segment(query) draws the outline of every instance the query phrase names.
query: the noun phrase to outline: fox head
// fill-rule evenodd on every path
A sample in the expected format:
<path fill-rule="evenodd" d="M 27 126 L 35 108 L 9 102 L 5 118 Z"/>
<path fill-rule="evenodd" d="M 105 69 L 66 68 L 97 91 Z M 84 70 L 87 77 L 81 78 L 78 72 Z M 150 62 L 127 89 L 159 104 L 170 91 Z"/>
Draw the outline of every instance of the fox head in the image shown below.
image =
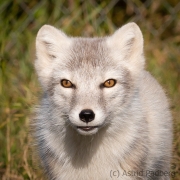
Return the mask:
<path fill-rule="evenodd" d="M 101 130 L 101 128 L 115 126 L 113 121 L 117 121 L 122 124 L 121 120 L 112 117 L 120 117 L 124 112 L 127 107 L 131 105 L 131 100 L 135 91 L 138 78 L 143 70 L 144 66 L 143 47 L 143 39 L 142 34 L 138 26 L 134 23 L 130 23 L 123 26 L 112 35 L 108 37 L 100 38 L 79 38 L 69 37 L 59 30 L 49 25 L 44 25 L 39 31 L 36 40 L 36 52 L 37 58 L 35 62 L 35 67 L 43 90 L 46 95 L 53 112 L 50 111 L 52 118 L 56 120 L 56 124 L 69 124 L 73 132 L 74 130 L 83 135 L 92 135 Z"/>

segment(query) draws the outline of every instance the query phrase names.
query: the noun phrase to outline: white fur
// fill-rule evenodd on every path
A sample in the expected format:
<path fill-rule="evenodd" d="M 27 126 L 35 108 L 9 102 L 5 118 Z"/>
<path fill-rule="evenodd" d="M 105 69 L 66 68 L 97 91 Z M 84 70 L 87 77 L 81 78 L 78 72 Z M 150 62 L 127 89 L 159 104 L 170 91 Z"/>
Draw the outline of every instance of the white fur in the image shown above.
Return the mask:
<path fill-rule="evenodd" d="M 129 23 L 118 30 L 111 36 L 102 39 L 94 38 L 70 38 L 60 31 L 50 26 L 45 25 L 39 30 L 36 41 L 37 57 L 35 63 L 36 69 L 44 94 L 42 101 L 37 111 L 34 126 L 35 131 L 34 136 L 36 140 L 42 165 L 49 179 L 62 180 L 97 180 L 114 179 L 129 180 L 136 179 L 138 176 L 129 176 L 123 175 L 124 171 L 157 171 L 155 170 L 169 171 L 170 164 L 172 137 L 172 129 L 171 116 L 168 105 L 167 99 L 162 89 L 155 79 L 144 69 L 145 60 L 143 54 L 143 39 L 142 34 L 138 26 L 134 23 Z M 95 119 L 87 124 L 79 119 L 79 113 L 84 109 L 92 109 L 95 114 Z M 99 86 L 109 79 L 115 79 L 117 82 L 114 87 L 108 88 Z M 61 86 L 60 81 L 66 79 L 72 82 L 77 88 L 65 88 Z M 78 130 L 77 126 L 99 126 L 95 129 L 87 132 L 82 130 Z M 167 180 L 171 177 L 162 177 L 158 178 L 161 180 Z M 149 178 L 145 175 L 139 179 L 147 179 Z M 158 177 L 150 177 L 155 180 Z"/>
<path fill-rule="evenodd" d="M 61 31 L 53 27 L 48 25 L 44 25 L 39 31 L 37 35 L 36 42 L 36 54 L 37 58 L 35 62 L 36 71 L 38 72 L 38 75 L 42 86 L 46 89 L 47 83 L 47 81 L 51 73 L 53 68 L 52 66 L 55 64 L 54 61 L 65 59 L 65 53 L 69 47 L 70 47 L 71 43 L 70 39 Z M 47 46 L 44 44 L 46 43 L 50 44 Z"/>

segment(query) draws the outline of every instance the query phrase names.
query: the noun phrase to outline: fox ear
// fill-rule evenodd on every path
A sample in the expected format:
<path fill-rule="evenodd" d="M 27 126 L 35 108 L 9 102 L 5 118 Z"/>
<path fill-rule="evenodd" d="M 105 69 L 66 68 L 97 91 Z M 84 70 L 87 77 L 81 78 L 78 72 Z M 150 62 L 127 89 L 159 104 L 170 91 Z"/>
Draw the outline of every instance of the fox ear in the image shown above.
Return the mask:
<path fill-rule="evenodd" d="M 38 32 L 36 39 L 36 54 L 37 58 L 35 62 L 35 66 L 37 73 L 39 77 L 40 83 L 41 81 L 42 86 L 46 86 L 46 85 L 48 82 L 50 76 L 53 69 L 54 62 L 62 53 L 64 49 L 68 47 L 69 42 L 69 38 L 61 31 L 57 29 L 52 26 L 48 25 L 45 25 L 41 27 L 41 28 Z"/>
<path fill-rule="evenodd" d="M 143 55 L 143 37 L 140 28 L 134 23 L 129 23 L 123 26 L 115 32 L 112 36 L 107 39 L 107 43 L 113 53 L 114 58 L 118 60 L 122 60 L 122 62 L 127 62 L 129 68 L 136 69 L 142 69 L 144 66 L 144 60 L 145 62 Z"/>

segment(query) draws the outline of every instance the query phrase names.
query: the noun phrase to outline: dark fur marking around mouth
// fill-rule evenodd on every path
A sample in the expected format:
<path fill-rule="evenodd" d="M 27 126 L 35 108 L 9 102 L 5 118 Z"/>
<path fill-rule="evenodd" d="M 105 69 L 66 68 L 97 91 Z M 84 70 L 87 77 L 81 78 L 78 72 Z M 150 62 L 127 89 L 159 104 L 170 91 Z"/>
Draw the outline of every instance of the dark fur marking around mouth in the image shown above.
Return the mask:
<path fill-rule="evenodd" d="M 90 131 L 98 127 L 99 126 L 79 126 L 76 128 L 86 131 Z"/>

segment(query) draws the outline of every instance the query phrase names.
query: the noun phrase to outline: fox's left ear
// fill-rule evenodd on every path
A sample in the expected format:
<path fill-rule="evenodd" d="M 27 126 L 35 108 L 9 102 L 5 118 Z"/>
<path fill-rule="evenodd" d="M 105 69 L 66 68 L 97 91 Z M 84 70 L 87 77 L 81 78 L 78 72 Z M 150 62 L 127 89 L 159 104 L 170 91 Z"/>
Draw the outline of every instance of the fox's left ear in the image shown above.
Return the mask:
<path fill-rule="evenodd" d="M 41 27 L 41 28 L 38 32 L 36 39 L 36 55 L 37 57 L 35 61 L 35 65 L 36 71 L 38 75 L 41 85 L 45 88 L 46 88 L 49 81 L 50 81 L 50 77 L 53 69 L 53 67 L 56 63 L 55 64 L 56 59 L 60 60 L 61 61 L 65 55 L 64 55 L 71 43 L 70 38 L 69 38 L 60 30 L 59 30 L 52 26 L 48 25 L 45 25 Z"/>
<path fill-rule="evenodd" d="M 111 36 L 107 38 L 107 44 L 111 50 L 113 54 L 113 58 L 117 60 L 118 61 L 125 62 L 123 63 L 128 64 L 128 68 L 133 69 L 136 71 L 142 69 L 143 69 L 145 61 L 143 55 L 143 37 L 140 28 L 134 23 L 129 23 L 123 26 L 119 29 Z"/>

